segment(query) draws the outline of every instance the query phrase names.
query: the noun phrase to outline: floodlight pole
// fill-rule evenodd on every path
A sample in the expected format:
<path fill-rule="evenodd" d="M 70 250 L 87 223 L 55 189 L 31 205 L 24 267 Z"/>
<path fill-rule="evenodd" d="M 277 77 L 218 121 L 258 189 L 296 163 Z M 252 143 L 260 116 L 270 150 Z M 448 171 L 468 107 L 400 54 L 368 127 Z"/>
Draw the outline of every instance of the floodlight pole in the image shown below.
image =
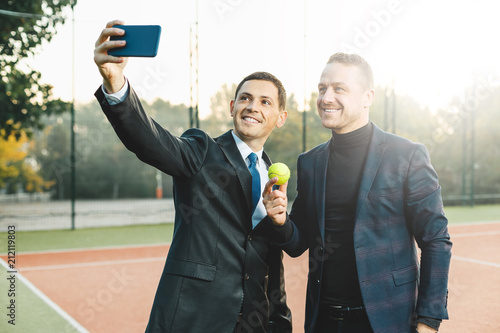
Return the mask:
<path fill-rule="evenodd" d="M 477 100 L 475 94 L 477 82 L 476 79 L 476 73 L 474 72 L 473 82 L 471 88 L 465 89 L 464 98 L 464 102 L 462 106 L 463 113 L 464 115 L 462 123 L 462 205 L 468 205 L 474 208 L 475 204 L 475 134 L 475 123 L 477 104 Z M 467 103 L 472 100 L 471 104 Z"/>
<path fill-rule="evenodd" d="M 75 125 L 75 84 L 74 80 L 75 74 L 75 28 L 74 5 L 74 1 L 71 2 L 72 18 L 72 91 L 71 114 L 71 121 L 70 125 L 71 141 L 70 165 L 71 173 L 71 230 L 75 230 L 75 205 L 76 191 L 75 187 L 76 183 L 76 169 L 75 146 L 75 133 L 74 129 Z"/>
<path fill-rule="evenodd" d="M 474 192 L 474 188 L 475 166 L 475 109 L 474 107 L 471 111 L 471 146 L 470 151 L 471 149 L 470 164 L 470 196 L 469 198 L 470 202 L 470 206 L 473 207 L 475 206 Z"/>
<path fill-rule="evenodd" d="M 395 81 L 393 77 L 390 83 L 386 83 L 384 98 L 384 121 L 383 123 L 384 125 L 383 130 L 396 134 L 396 100 L 395 85 Z M 389 85 L 390 84 L 390 88 Z"/>
<path fill-rule="evenodd" d="M 195 28 L 193 33 L 193 24 L 190 25 L 189 44 L 190 74 L 190 96 L 189 119 L 189 128 L 200 128 L 199 113 L 199 70 L 198 35 L 198 0 L 196 2 L 196 19 L 194 24 Z M 193 67 L 195 72 L 195 82 L 193 86 Z M 195 39 L 194 44 L 194 52 L 193 49 L 193 34 Z M 193 87 L 196 91 L 196 96 L 194 97 Z M 193 56 L 193 52 L 195 53 Z"/>
<path fill-rule="evenodd" d="M 199 2 L 200 1 L 196 0 L 196 36 L 195 34 L 196 40 L 195 48 L 196 56 L 196 96 L 195 117 L 195 123 L 196 128 L 200 128 L 199 113 L 199 59 L 199 44 L 198 40 L 199 36 L 199 27 L 198 23 L 199 17 Z"/>
<path fill-rule="evenodd" d="M 193 128 L 194 127 L 194 123 L 193 116 L 194 118 L 193 108 L 193 80 L 192 75 L 193 69 L 193 57 L 192 42 L 193 28 L 191 24 L 190 28 L 189 41 L 189 53 L 190 67 L 189 71 L 190 91 L 190 97 L 189 118 L 189 128 Z"/>
<path fill-rule="evenodd" d="M 304 41 L 303 52 L 303 74 L 304 78 L 303 87 L 303 110 L 302 119 L 303 124 L 302 147 L 302 151 L 305 152 L 307 148 L 307 109 L 306 86 L 306 48 L 307 50 L 306 43 L 307 32 L 306 28 L 307 24 L 306 18 L 307 20 L 306 11 L 306 1 L 304 0 L 304 33 L 303 37 Z"/>

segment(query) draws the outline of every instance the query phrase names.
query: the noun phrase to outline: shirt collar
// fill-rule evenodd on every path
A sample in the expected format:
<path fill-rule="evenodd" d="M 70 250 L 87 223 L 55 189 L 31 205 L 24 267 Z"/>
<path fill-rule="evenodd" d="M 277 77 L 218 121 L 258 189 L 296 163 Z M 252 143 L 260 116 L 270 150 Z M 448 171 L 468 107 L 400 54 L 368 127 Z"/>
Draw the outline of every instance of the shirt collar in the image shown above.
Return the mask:
<path fill-rule="evenodd" d="M 230 131 L 234 139 L 238 149 L 243 159 L 246 160 L 249 154 L 253 152 L 252 150 L 247 144 L 234 134 L 234 131 Z M 253 153 L 257 154 L 259 161 L 261 160 L 263 151 L 263 147 L 262 149 Z"/>

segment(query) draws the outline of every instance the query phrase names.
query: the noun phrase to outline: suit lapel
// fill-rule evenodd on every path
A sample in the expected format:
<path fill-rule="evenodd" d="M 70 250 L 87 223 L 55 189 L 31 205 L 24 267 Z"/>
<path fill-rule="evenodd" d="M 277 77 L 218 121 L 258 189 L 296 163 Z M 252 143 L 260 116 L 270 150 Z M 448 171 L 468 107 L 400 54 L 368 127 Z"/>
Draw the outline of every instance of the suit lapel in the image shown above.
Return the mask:
<path fill-rule="evenodd" d="M 315 187 L 314 191 L 316 198 L 318 222 L 319 222 L 319 228 L 322 239 L 324 240 L 325 234 L 325 203 L 326 183 L 326 179 L 328 163 L 330 152 L 330 146 L 332 139 L 330 139 L 318 153 L 316 157 L 315 166 L 314 173 L 315 171 L 314 177 L 315 181 L 314 186 Z"/>
<path fill-rule="evenodd" d="M 272 163 L 269 157 L 264 150 L 262 154 L 262 159 L 263 159 L 267 167 L 269 167 Z"/>
<path fill-rule="evenodd" d="M 245 162 L 242 157 L 232 136 L 231 131 L 229 131 L 217 138 L 216 141 L 218 143 L 229 162 L 235 170 L 240 183 L 242 189 L 246 199 L 248 209 L 251 213 L 252 207 L 252 177 Z"/>
<path fill-rule="evenodd" d="M 358 195 L 358 198 L 356 210 L 356 219 L 357 219 L 365 202 L 374 180 L 375 176 L 377 172 L 384 152 L 385 146 L 385 133 L 373 124 L 373 129 L 372 140 L 371 140 L 366 159 L 365 165 Z"/>

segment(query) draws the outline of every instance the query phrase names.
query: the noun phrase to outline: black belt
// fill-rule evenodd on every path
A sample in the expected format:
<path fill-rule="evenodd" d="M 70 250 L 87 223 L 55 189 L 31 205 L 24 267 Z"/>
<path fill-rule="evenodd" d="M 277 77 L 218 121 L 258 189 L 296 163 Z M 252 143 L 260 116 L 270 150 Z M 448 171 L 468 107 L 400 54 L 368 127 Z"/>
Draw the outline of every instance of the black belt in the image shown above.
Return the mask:
<path fill-rule="evenodd" d="M 321 305 L 320 312 L 325 316 L 331 320 L 338 321 L 348 320 L 351 321 L 367 321 L 368 319 L 365 308 L 362 306 L 357 307 L 353 307 L 334 305 Z"/>

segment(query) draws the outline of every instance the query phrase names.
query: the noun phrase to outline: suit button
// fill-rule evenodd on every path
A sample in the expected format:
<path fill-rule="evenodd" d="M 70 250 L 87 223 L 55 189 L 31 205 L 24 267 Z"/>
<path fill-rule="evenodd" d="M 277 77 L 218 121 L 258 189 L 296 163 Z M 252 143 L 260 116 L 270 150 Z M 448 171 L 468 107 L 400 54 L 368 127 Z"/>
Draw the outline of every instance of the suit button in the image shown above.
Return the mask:
<path fill-rule="evenodd" d="M 320 284 L 320 280 L 318 278 L 317 283 Z"/>
<path fill-rule="evenodd" d="M 244 275 L 244 279 L 247 280 L 249 279 L 249 275 L 247 273 Z"/>
<path fill-rule="evenodd" d="M 252 236 L 250 235 L 247 237 L 248 241 L 251 241 L 252 240 Z"/>

